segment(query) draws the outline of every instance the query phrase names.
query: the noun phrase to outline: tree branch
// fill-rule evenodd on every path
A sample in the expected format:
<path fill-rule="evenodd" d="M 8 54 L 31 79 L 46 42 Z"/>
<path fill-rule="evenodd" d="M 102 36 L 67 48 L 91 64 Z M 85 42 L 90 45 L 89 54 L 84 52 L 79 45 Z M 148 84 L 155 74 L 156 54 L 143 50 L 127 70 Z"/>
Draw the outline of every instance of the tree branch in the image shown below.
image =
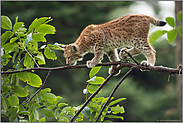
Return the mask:
<path fill-rule="evenodd" d="M 182 74 L 182 69 L 172 68 L 165 67 L 161 66 L 144 66 L 140 64 L 138 65 L 132 63 L 119 61 L 117 62 L 101 63 L 95 66 L 108 66 L 121 64 L 122 65 L 125 67 L 129 67 L 134 69 L 149 70 L 159 72 L 166 72 L 170 74 Z M 84 68 L 88 66 L 85 65 L 78 65 L 74 66 L 65 66 L 59 67 L 49 68 L 43 67 L 35 68 L 31 68 L 19 70 L 9 71 L 1 71 L 1 74 L 10 74 L 23 72 L 27 71 L 36 70 L 56 70 L 69 69 Z"/>
<path fill-rule="evenodd" d="M 132 67 L 122 78 L 117 84 L 115 87 L 112 91 L 108 99 L 103 106 L 98 115 L 95 121 L 96 122 L 97 122 L 101 115 L 103 111 L 107 105 L 113 95 L 119 86 L 125 79 L 134 69 Z"/>
<path fill-rule="evenodd" d="M 30 102 L 35 96 L 38 92 L 39 93 L 45 84 L 51 72 L 51 71 L 50 69 L 45 79 L 43 84 L 42 85 L 39 89 L 39 90 L 35 92 L 33 96 L 31 97 L 30 98 L 28 101 L 23 104 L 24 105 L 28 103 L 27 107 L 26 105 L 26 110 Z"/>
<path fill-rule="evenodd" d="M 84 106 L 85 108 L 88 103 L 89 103 L 90 99 L 91 101 L 93 97 L 97 94 L 98 94 L 98 93 L 107 82 L 111 79 L 113 75 L 115 75 L 116 72 L 120 70 L 123 66 L 118 66 L 120 67 L 116 68 L 116 70 L 105 79 L 105 80 L 99 87 L 87 100 L 82 106 L 76 114 L 71 118 L 70 122 L 74 122 L 74 121 L 79 114 L 84 108 Z"/>

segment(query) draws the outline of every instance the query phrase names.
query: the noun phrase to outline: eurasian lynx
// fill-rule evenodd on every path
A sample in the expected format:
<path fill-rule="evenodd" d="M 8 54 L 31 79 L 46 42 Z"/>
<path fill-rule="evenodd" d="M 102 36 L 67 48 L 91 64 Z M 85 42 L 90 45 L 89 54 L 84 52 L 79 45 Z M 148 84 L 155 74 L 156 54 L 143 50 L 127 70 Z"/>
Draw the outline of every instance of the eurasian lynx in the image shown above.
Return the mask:
<path fill-rule="evenodd" d="M 157 20 L 152 17 L 145 15 L 131 14 L 133 15 L 127 15 L 111 21 L 103 24 L 97 25 L 88 25 L 81 33 L 77 40 L 74 43 L 67 45 L 61 47 L 64 49 L 64 56 L 66 60 L 66 64 L 71 65 L 76 65 L 77 61 L 81 61 L 82 60 L 84 55 L 90 52 L 90 53 L 94 53 L 94 57 L 91 61 L 87 61 L 87 67 L 90 68 L 94 67 L 103 59 L 103 55 L 106 54 L 111 62 L 120 61 L 119 57 L 123 59 L 125 55 L 128 55 L 121 51 L 125 50 L 132 55 L 137 55 L 141 53 L 147 58 L 147 61 L 140 62 L 144 65 L 150 65 L 154 66 L 155 62 L 155 55 L 156 51 L 153 48 L 148 42 L 148 35 L 150 27 L 150 23 L 151 23 L 156 26 L 164 26 L 166 23 L 162 21 Z M 110 74 L 114 71 L 117 66 L 113 64 L 109 70 L 109 74 Z M 120 51 L 119 56 L 118 58 L 118 54 L 117 49 L 120 48 L 124 48 Z M 131 49 L 127 49 L 126 47 L 132 47 Z"/>

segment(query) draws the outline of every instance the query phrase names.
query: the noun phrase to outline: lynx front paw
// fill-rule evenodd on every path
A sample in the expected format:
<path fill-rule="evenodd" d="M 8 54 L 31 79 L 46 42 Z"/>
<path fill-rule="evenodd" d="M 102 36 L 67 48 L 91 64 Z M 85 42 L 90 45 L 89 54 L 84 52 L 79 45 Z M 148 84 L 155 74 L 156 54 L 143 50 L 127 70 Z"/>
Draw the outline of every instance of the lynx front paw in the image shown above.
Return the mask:
<path fill-rule="evenodd" d="M 127 52 L 126 54 L 127 50 L 127 48 L 123 48 L 123 50 L 122 48 L 119 54 L 119 56 L 122 60 L 126 55 L 127 57 Z M 126 51 L 126 52 L 125 53 L 125 51 Z"/>
<path fill-rule="evenodd" d="M 95 63 L 91 61 L 87 61 L 87 64 L 86 64 L 88 68 L 92 68 L 96 66 L 96 64 Z"/>

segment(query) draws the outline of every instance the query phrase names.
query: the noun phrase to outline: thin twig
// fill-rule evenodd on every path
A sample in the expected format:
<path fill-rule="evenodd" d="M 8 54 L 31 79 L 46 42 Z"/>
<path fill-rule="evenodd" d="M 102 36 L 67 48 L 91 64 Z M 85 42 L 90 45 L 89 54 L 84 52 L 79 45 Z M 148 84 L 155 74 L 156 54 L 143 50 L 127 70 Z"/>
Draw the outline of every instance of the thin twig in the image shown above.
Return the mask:
<path fill-rule="evenodd" d="M 65 66 L 59 59 L 58 60 L 62 66 Z"/>
<path fill-rule="evenodd" d="M 133 58 L 131 54 L 124 50 L 125 54 L 126 52 L 130 58 L 138 65 L 140 65 L 140 63 L 134 58 Z"/>
<path fill-rule="evenodd" d="M 119 86 L 124 80 L 134 69 L 132 67 L 122 78 L 117 84 L 111 93 L 108 99 L 103 106 L 98 115 L 95 121 L 96 122 L 97 122 L 101 115 L 103 111 L 107 105 L 113 95 Z"/>
<path fill-rule="evenodd" d="M 107 82 L 111 79 L 114 74 L 122 68 L 122 66 L 120 66 L 116 68 L 115 71 L 116 72 L 114 72 L 107 77 L 106 79 L 99 87 L 87 100 L 75 115 L 71 118 L 70 122 L 74 122 L 76 118 L 79 114 L 84 108 L 84 106 L 85 108 L 88 103 L 89 103 L 90 99 L 91 101 L 93 97 L 97 94 L 98 94 L 98 93 Z"/>
<path fill-rule="evenodd" d="M 128 67 L 136 69 L 148 70 L 160 72 L 166 72 L 170 74 L 182 74 L 182 69 L 178 69 L 165 67 L 161 66 L 146 66 L 138 65 L 131 63 L 127 62 L 117 61 L 118 62 L 105 63 L 101 63 L 95 66 L 108 66 L 121 64 L 125 67 Z M 1 74 L 10 74 L 23 72 L 27 71 L 36 70 L 56 70 L 69 69 L 84 68 L 88 66 L 85 65 L 78 65 L 74 66 L 64 66 L 60 67 L 48 68 L 42 67 L 36 68 L 38 67 L 34 68 L 31 68 L 19 70 L 9 71 L 1 71 Z"/>
<path fill-rule="evenodd" d="M 26 110 L 30 102 L 35 96 L 38 92 L 39 93 L 45 84 L 51 72 L 51 71 L 50 69 L 42 85 L 39 89 L 39 90 L 36 91 L 32 97 L 30 97 L 30 99 L 26 102 L 22 105 L 24 105 L 28 103 L 27 107 L 26 105 Z"/>
<path fill-rule="evenodd" d="M 110 74 L 106 79 L 99 87 L 86 101 L 75 115 L 71 118 L 70 122 L 74 122 L 76 118 L 79 114 L 84 108 L 85 106 L 86 108 L 86 106 L 93 97 L 97 94 L 98 94 L 98 93 L 105 84 L 110 80 L 113 75 L 114 74 Z"/>
<path fill-rule="evenodd" d="M 18 38 L 24 49 L 28 54 L 34 62 L 39 69 L 39 66 L 32 56 L 29 52 L 21 41 L 20 37 L 19 37 L 16 35 Z"/>

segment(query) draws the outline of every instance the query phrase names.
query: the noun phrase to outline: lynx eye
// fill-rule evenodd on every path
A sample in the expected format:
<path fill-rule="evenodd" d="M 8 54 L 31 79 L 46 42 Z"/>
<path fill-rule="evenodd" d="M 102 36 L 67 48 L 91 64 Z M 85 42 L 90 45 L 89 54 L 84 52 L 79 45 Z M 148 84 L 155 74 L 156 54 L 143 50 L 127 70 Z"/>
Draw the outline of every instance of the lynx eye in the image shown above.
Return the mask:
<path fill-rule="evenodd" d="M 70 57 L 67 57 L 68 60 L 70 60 Z"/>

